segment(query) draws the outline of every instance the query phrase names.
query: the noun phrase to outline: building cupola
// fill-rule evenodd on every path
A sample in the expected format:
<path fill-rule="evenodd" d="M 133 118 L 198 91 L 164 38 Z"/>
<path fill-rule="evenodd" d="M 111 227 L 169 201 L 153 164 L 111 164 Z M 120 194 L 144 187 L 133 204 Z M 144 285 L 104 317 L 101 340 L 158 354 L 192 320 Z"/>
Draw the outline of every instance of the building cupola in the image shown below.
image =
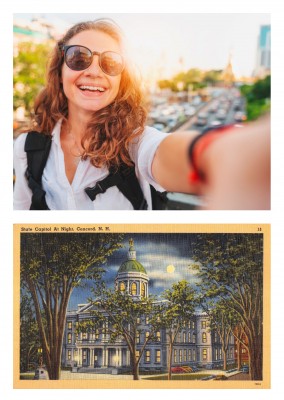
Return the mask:
<path fill-rule="evenodd" d="M 146 270 L 140 262 L 136 260 L 136 251 L 134 245 L 134 240 L 130 238 L 129 243 L 129 248 L 126 261 L 122 263 L 118 271 L 115 281 L 116 290 L 120 290 L 121 292 L 126 293 L 138 299 L 140 299 L 144 297 L 148 297 L 148 283 L 149 279 Z"/>

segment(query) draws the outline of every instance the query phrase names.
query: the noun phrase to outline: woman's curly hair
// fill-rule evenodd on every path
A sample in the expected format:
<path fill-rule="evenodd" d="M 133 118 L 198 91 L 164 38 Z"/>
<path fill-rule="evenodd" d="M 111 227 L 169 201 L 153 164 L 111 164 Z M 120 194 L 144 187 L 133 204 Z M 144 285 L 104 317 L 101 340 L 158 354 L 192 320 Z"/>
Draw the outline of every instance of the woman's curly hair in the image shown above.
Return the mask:
<path fill-rule="evenodd" d="M 117 167 L 122 161 L 128 165 L 133 164 L 130 158 L 128 150 L 130 143 L 143 132 L 147 116 L 146 109 L 143 104 L 143 97 L 140 82 L 127 61 L 121 76 L 121 80 L 118 94 L 113 103 L 94 113 L 87 127 L 86 132 L 82 139 L 82 146 L 84 150 L 83 159 L 89 157 L 92 165 L 99 168 L 104 166 L 111 167 Z M 35 105 L 34 128 L 45 134 L 50 135 L 57 121 L 61 119 L 68 120 L 68 102 L 63 90 L 61 79 L 63 59 L 60 47 L 68 42 L 74 35 L 87 30 L 97 30 L 105 33 L 114 39 L 122 46 L 123 38 L 122 30 L 110 19 L 98 19 L 96 20 L 79 23 L 70 28 L 65 35 L 57 44 L 52 53 L 47 72 L 47 85 L 36 98 Z"/>

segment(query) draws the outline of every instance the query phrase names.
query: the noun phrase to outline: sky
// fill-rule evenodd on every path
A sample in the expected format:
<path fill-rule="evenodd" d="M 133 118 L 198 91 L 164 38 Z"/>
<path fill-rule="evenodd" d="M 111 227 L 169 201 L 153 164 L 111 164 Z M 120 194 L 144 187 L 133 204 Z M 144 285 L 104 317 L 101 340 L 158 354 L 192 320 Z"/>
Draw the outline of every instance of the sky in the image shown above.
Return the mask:
<path fill-rule="evenodd" d="M 104 266 L 106 272 L 103 278 L 108 287 L 114 288 L 115 277 L 121 264 L 128 259 L 129 239 L 133 239 L 136 252 L 136 260 L 142 264 L 148 274 L 149 280 L 149 294 L 160 296 L 165 289 L 169 289 L 175 282 L 185 279 L 194 285 L 197 282 L 195 273 L 190 270 L 189 265 L 193 263 L 191 256 L 191 241 L 195 235 L 193 234 L 171 234 L 165 233 L 161 234 L 145 233 L 130 233 L 125 235 L 123 243 L 124 247 L 115 252 Z M 90 281 L 84 289 L 74 289 L 69 304 L 69 309 L 77 309 L 77 304 L 86 302 L 91 293 L 91 288 L 93 285 Z"/>
<path fill-rule="evenodd" d="M 13 19 L 30 20 L 34 17 L 41 17 L 52 23 L 62 32 L 75 23 L 81 21 L 104 17 L 110 17 L 121 26 L 127 38 L 133 60 L 145 77 L 151 79 L 170 77 L 181 70 L 185 71 L 191 68 L 199 68 L 204 70 L 215 69 L 222 69 L 227 65 L 229 56 L 231 56 L 234 72 L 237 77 L 251 75 L 255 66 L 257 43 L 260 27 L 262 25 L 270 24 L 270 14 L 244 13 L 202 13 L 173 13 L 167 14 L 147 13 L 93 14 L 79 13 L 65 14 L 61 13 L 39 14 L 16 14 Z"/>
<path fill-rule="evenodd" d="M 128 258 L 129 240 L 133 239 L 136 252 L 136 260 L 142 264 L 149 278 L 149 294 L 160 297 L 164 290 L 172 288 L 172 285 L 182 280 L 186 280 L 194 289 L 198 289 L 196 285 L 199 281 L 196 270 L 190 268 L 195 262 L 192 257 L 193 244 L 197 237 L 195 233 L 130 233 L 124 234 L 123 247 L 114 253 L 103 266 L 105 270 L 103 278 L 108 288 L 115 289 L 115 278 L 120 267 Z M 68 307 L 69 310 L 77 310 L 78 304 L 87 303 L 90 297 L 94 298 L 91 289 L 95 284 L 89 280 L 83 288 L 75 288 L 71 296 Z M 226 234 L 223 239 L 226 240 Z"/>

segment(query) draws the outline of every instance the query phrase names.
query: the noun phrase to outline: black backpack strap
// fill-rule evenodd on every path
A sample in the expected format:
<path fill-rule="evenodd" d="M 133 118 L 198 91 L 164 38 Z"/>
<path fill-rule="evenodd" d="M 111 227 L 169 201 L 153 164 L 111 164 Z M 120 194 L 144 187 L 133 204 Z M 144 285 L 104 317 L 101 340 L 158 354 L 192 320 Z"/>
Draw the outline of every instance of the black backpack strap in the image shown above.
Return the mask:
<path fill-rule="evenodd" d="M 29 210 L 47 210 L 49 209 L 46 203 L 45 196 L 45 192 L 42 188 L 41 182 L 43 171 L 47 161 L 51 146 L 51 137 L 34 131 L 28 132 L 25 144 L 25 150 L 27 154 L 27 167 L 26 176 L 28 183 L 29 188 L 32 190 L 32 202 Z"/>
<path fill-rule="evenodd" d="M 124 164 L 120 168 L 115 170 L 110 170 L 110 174 L 102 180 L 97 182 L 95 186 L 86 188 L 85 191 L 93 202 L 98 194 L 105 193 L 107 189 L 113 186 L 117 186 L 121 192 L 130 202 L 135 210 L 147 210 L 148 207 L 146 199 L 145 199 L 135 172 L 135 167 L 130 167 Z"/>
<path fill-rule="evenodd" d="M 152 185 L 150 185 L 151 193 L 152 205 L 152 209 L 155 210 L 165 210 L 167 207 L 168 198 L 167 197 L 167 193 L 166 191 L 162 192 L 157 191 Z"/>

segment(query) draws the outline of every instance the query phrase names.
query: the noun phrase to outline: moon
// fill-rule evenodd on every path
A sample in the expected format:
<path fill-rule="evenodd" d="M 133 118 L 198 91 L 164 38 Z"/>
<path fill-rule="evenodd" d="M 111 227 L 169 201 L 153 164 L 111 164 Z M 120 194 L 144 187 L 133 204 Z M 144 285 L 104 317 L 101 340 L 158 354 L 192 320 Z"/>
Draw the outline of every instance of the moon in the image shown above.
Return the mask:
<path fill-rule="evenodd" d="M 174 265 L 168 265 L 166 269 L 167 269 L 167 273 L 171 273 L 170 274 L 174 273 L 175 269 Z"/>

